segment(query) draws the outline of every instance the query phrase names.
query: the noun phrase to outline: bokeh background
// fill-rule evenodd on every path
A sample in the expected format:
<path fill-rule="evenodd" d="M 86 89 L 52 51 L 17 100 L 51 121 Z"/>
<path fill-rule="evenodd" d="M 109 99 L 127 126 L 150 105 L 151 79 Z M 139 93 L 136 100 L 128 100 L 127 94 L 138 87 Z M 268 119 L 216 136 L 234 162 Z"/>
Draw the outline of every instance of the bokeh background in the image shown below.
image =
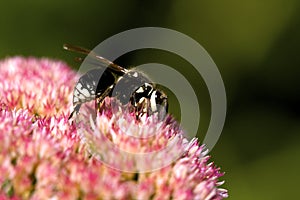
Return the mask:
<path fill-rule="evenodd" d="M 108 37 L 125 30 L 138 27 L 151 26 L 165 27 L 179 31 L 198 41 L 209 53 L 217 65 L 223 78 L 227 92 L 228 108 L 226 123 L 222 134 L 215 148 L 211 152 L 212 160 L 226 172 L 224 187 L 228 189 L 231 200 L 278 200 L 299 198 L 300 158 L 300 80 L 300 12 L 300 2 L 296 0 L 233 0 L 221 1 L 217 0 L 203 1 L 159 0 L 145 1 L 136 0 L 84 1 L 30 1 L 1 1 L 0 6 L 0 58 L 18 55 L 26 56 L 49 57 L 66 61 L 76 69 L 80 65 L 73 60 L 75 55 L 62 50 L 62 43 L 70 43 L 92 48 Z M 193 73 L 193 68 L 186 61 L 171 53 L 155 50 L 140 50 L 123 56 L 115 62 L 123 66 L 137 65 L 149 62 L 163 63 L 173 67 L 185 75 L 192 85 L 200 102 L 201 120 L 198 135 L 201 140 L 208 126 L 210 114 L 210 103 L 207 89 L 200 75 Z M 176 99 L 170 94 L 171 113 L 180 120 L 180 114 Z"/>

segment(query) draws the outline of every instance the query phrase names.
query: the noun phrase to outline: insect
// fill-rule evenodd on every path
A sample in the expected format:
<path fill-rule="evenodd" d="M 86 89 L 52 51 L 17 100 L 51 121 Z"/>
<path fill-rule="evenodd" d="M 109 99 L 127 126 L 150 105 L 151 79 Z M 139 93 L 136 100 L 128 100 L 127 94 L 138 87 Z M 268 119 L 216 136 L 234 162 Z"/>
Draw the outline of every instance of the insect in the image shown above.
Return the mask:
<path fill-rule="evenodd" d="M 88 55 L 96 62 L 92 62 L 96 67 L 90 70 L 80 77 L 74 88 L 73 99 L 73 110 L 69 118 L 70 119 L 79 112 L 80 108 L 83 103 L 95 100 L 99 104 L 108 96 L 117 98 L 123 105 L 130 103 L 133 107 L 137 118 L 139 118 L 145 114 L 151 115 L 156 112 L 160 118 L 164 117 L 168 110 L 168 104 L 167 95 L 161 90 L 157 89 L 156 85 L 143 73 L 137 70 L 124 68 L 98 55 L 93 51 L 81 47 L 68 44 L 64 44 L 63 48 L 66 50 Z M 78 61 L 82 61 L 82 58 L 77 58 Z"/>

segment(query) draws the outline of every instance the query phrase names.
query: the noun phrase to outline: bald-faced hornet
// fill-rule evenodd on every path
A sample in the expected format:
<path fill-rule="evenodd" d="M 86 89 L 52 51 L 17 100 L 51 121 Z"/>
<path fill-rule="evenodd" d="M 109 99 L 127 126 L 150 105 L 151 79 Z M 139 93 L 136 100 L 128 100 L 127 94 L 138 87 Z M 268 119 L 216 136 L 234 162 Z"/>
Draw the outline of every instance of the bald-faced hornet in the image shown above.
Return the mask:
<path fill-rule="evenodd" d="M 63 48 L 66 50 L 84 54 L 91 56 L 95 62 L 96 67 L 90 70 L 80 77 L 74 89 L 73 98 L 73 110 L 69 118 L 70 119 L 73 115 L 78 113 L 82 104 L 94 100 L 99 104 L 103 101 L 106 96 L 114 97 L 120 101 L 120 103 L 124 105 L 130 102 L 134 109 L 137 119 L 145 114 L 150 115 L 157 112 L 160 117 L 164 117 L 167 112 L 168 104 L 167 95 L 162 91 L 156 88 L 156 85 L 142 72 L 132 69 L 126 69 L 98 55 L 93 51 L 80 47 L 68 44 L 64 44 Z M 79 62 L 83 60 L 82 58 L 78 58 Z"/>

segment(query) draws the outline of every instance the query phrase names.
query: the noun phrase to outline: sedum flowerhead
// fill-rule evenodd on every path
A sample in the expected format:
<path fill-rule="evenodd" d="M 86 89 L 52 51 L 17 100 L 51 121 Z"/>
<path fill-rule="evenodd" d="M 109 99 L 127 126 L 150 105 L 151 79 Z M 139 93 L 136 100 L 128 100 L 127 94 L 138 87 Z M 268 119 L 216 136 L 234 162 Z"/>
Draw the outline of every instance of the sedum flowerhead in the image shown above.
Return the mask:
<path fill-rule="evenodd" d="M 85 132 L 80 132 L 80 127 L 68 119 L 73 86 L 78 77 L 68 66 L 60 62 L 46 59 L 25 58 L 18 57 L 6 59 L 0 63 L 0 157 L 0 199 L 158 199 L 182 199 L 219 200 L 227 197 L 227 191 L 218 187 L 223 183 L 218 180 L 223 174 L 214 164 L 210 163 L 204 147 L 195 139 L 189 142 L 184 138 L 183 132 L 178 124 L 170 115 L 163 120 L 158 120 L 153 116 L 148 116 L 142 120 L 137 120 L 135 114 L 125 107 L 115 107 L 114 99 L 106 98 L 93 120 L 89 120 Z M 127 157 L 119 152 L 104 151 L 107 146 L 101 145 L 105 139 L 118 149 L 131 155 L 146 153 L 160 152 L 170 144 L 183 149 L 182 153 L 172 160 L 169 159 L 170 164 L 140 173 L 138 170 L 146 164 L 157 163 L 157 160 L 143 160 L 143 162 L 137 162 L 136 157 Z M 158 155 L 167 159 L 173 151 Z M 137 171 L 123 170 L 119 167 L 132 168 Z M 99 157 L 106 157 L 110 160 L 103 161 Z M 105 161 L 112 161 L 109 165 Z"/>
<path fill-rule="evenodd" d="M 2 60 L 0 63 L 0 101 L 10 108 L 26 108 L 29 112 L 39 116 L 50 116 L 57 114 L 68 113 L 70 108 L 73 89 L 76 79 L 76 73 L 69 68 L 65 63 L 44 58 L 40 59 L 32 58 L 15 57 Z"/>

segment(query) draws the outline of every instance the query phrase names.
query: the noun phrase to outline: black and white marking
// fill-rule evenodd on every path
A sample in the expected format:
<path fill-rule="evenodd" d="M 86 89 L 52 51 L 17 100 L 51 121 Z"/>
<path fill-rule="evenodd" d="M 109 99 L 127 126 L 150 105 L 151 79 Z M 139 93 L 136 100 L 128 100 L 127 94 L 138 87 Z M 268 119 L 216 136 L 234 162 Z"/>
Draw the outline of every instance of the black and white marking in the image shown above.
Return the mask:
<path fill-rule="evenodd" d="M 164 117 L 167 112 L 168 106 L 167 95 L 162 91 L 157 89 L 154 83 L 143 73 L 135 70 L 129 70 L 119 66 L 89 50 L 80 47 L 69 45 L 64 45 L 64 49 L 80 53 L 87 54 L 95 59 L 97 64 L 97 68 L 91 70 L 81 76 L 74 89 L 73 102 L 73 111 L 69 118 L 71 118 L 74 114 L 78 113 L 82 104 L 96 99 L 98 103 L 101 103 L 106 96 L 115 97 L 123 104 L 131 103 L 135 109 L 135 111 L 137 118 L 145 114 L 150 115 L 154 113 L 158 113 L 160 117 Z"/>

